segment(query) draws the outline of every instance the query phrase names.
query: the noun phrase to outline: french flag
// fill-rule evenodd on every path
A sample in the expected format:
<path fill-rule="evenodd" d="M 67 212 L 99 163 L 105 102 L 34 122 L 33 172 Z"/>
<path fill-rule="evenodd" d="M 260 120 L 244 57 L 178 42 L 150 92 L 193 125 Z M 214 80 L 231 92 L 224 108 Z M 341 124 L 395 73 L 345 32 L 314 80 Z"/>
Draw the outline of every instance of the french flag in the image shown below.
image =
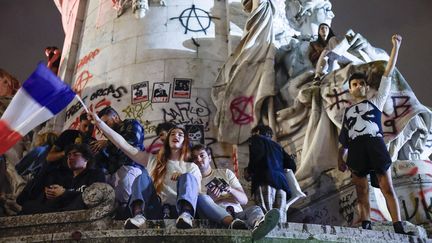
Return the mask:
<path fill-rule="evenodd" d="M 3 154 L 19 141 L 25 135 L 38 125 L 53 117 L 67 106 L 74 98 L 76 94 L 61 80 L 44 65 L 40 63 L 31 75 L 22 85 L 22 86 L 15 95 L 0 119 L 0 155 Z"/>

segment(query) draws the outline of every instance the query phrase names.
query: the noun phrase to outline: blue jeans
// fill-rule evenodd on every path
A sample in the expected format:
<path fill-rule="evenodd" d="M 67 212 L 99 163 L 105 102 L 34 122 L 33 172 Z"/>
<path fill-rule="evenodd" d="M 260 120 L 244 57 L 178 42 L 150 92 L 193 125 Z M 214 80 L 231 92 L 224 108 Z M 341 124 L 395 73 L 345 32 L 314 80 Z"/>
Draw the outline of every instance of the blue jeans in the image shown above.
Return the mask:
<path fill-rule="evenodd" d="M 159 197 L 156 192 L 153 182 L 146 169 L 142 171 L 144 172 L 134 180 L 132 187 L 132 191 L 130 199 L 128 204 L 131 210 L 133 210 L 131 206 L 134 202 L 139 201 L 143 202 L 143 207 L 142 209 L 144 214 L 147 219 L 163 219 L 163 207 Z M 180 176 L 177 181 L 177 205 L 170 205 L 176 207 L 170 207 L 170 209 L 177 209 L 177 214 L 170 214 L 173 215 L 177 215 L 180 211 L 180 207 L 179 202 L 183 200 L 187 201 L 192 207 L 195 213 L 198 197 L 198 183 L 195 177 L 189 173 L 185 173 Z"/>
<path fill-rule="evenodd" d="M 201 218 L 210 220 L 217 223 L 221 223 L 224 218 L 231 215 L 227 212 L 225 208 L 216 204 L 210 196 L 203 194 L 199 194 L 198 198 L 197 207 L 197 211 Z M 264 215 L 262 209 L 258 206 L 252 206 L 247 208 L 243 211 L 235 213 L 235 218 L 237 218 L 245 221 L 247 225 L 252 229 L 256 221 L 261 219 Z"/>

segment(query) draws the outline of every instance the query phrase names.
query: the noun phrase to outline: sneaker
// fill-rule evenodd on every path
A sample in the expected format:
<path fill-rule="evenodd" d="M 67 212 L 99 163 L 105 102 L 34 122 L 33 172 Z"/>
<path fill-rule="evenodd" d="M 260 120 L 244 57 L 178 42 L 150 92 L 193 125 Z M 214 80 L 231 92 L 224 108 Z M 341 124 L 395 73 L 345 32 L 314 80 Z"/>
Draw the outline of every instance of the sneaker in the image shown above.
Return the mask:
<path fill-rule="evenodd" d="M 177 218 L 176 223 L 176 227 L 179 229 L 189 229 L 193 227 L 193 221 L 192 223 L 193 218 L 192 215 L 187 212 L 184 212 Z"/>
<path fill-rule="evenodd" d="M 278 223 L 280 218 L 280 214 L 279 209 L 274 208 L 267 212 L 264 217 L 256 222 L 254 228 L 252 232 L 252 237 L 254 241 L 264 238 L 269 232 L 273 230 Z"/>
<path fill-rule="evenodd" d="M 125 229 L 138 229 L 145 225 L 146 219 L 142 214 L 139 214 L 132 218 L 129 218 L 125 221 L 124 226 Z"/>
<path fill-rule="evenodd" d="M 231 223 L 228 228 L 231 229 L 239 229 L 241 230 L 248 229 L 247 225 L 246 224 L 243 220 L 238 219 L 234 219 Z"/>

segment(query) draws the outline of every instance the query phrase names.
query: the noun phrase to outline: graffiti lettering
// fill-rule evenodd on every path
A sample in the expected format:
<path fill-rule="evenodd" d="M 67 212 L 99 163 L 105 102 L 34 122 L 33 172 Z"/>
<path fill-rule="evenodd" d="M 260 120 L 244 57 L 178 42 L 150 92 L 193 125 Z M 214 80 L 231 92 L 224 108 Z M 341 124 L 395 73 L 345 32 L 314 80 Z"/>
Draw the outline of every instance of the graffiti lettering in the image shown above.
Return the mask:
<path fill-rule="evenodd" d="M 354 191 L 353 191 L 339 199 L 339 211 L 348 224 L 350 225 L 353 223 L 355 212 L 357 201 L 356 197 L 355 199 L 354 196 Z"/>
<path fill-rule="evenodd" d="M 253 114 L 253 96 L 249 97 L 238 97 L 233 100 L 230 105 L 230 109 L 232 117 L 233 122 L 238 125 L 245 125 L 250 123 L 254 121 Z"/>
<path fill-rule="evenodd" d="M 143 121 L 145 122 L 140 122 L 144 125 L 143 126 L 145 133 L 146 134 L 156 133 L 156 126 L 151 124 L 151 122 L 147 120 Z"/>
<path fill-rule="evenodd" d="M 392 118 L 392 114 L 388 114 L 384 112 L 383 111 L 384 118 L 386 118 L 383 123 L 385 127 L 391 128 L 383 133 L 386 135 L 393 135 L 397 134 L 398 130 L 396 126 L 396 120 L 400 117 L 405 116 L 409 111 L 411 107 L 412 106 L 408 103 L 410 99 L 410 97 L 408 96 L 392 96 L 391 99 L 392 99 L 394 116 Z"/>
<path fill-rule="evenodd" d="M 141 119 L 143 116 L 146 110 L 149 108 L 153 111 L 152 104 L 150 101 L 145 101 L 147 102 L 136 103 L 138 104 L 132 104 L 122 110 L 127 118 L 137 119 L 140 123 L 144 125 L 145 128 L 146 122 L 142 121 Z"/>
<path fill-rule="evenodd" d="M 418 212 L 419 200 L 420 199 L 416 198 L 414 200 L 414 211 L 411 215 L 409 214 L 405 200 L 402 200 L 402 204 L 403 210 L 405 214 L 405 219 L 408 220 L 412 219 L 417 213 Z M 429 214 L 426 214 L 426 216 L 429 220 L 430 218 Z"/>
<path fill-rule="evenodd" d="M 410 99 L 410 97 L 408 96 L 394 96 L 392 97 L 391 97 L 395 114 L 395 118 L 398 118 L 404 116 L 409 110 L 411 106 L 412 105 L 407 104 Z M 399 110 L 401 109 L 402 111 L 400 112 Z M 399 101 L 402 100 L 401 102 Z"/>
<path fill-rule="evenodd" d="M 340 93 L 339 94 L 335 88 L 332 90 L 333 94 L 328 93 L 327 95 L 326 93 L 326 97 L 330 98 L 334 98 L 335 100 L 335 102 L 329 105 L 330 110 L 332 110 L 335 105 L 339 111 L 341 108 L 340 103 L 344 103 L 349 104 L 351 103 L 349 101 L 344 99 L 340 99 L 339 97 L 349 92 L 348 90 L 345 90 Z"/>
<path fill-rule="evenodd" d="M 76 103 L 69 108 L 66 112 L 66 120 L 67 120 L 77 113 L 82 107 L 82 106 L 81 102 L 77 101 Z M 86 96 L 82 98 L 83 102 L 85 102 L 87 98 L 87 96 Z"/>
<path fill-rule="evenodd" d="M 127 94 L 127 89 L 123 86 L 119 86 L 116 90 L 114 85 L 111 85 L 107 88 L 103 88 L 99 89 L 92 94 L 90 98 L 90 100 L 93 100 L 99 97 L 104 96 L 113 95 L 111 96 L 118 99 L 120 98 L 125 94 Z"/>
<path fill-rule="evenodd" d="M 390 130 L 386 130 L 384 133 L 383 131 L 384 135 L 388 135 L 386 134 L 392 135 L 397 133 L 396 123 L 395 119 L 387 119 L 389 120 L 385 120 L 383 123 L 385 127 L 390 128 Z M 388 115 L 383 112 L 383 115 L 386 117 L 388 117 Z"/>
<path fill-rule="evenodd" d="M 93 111 L 97 112 L 103 108 L 111 105 L 111 101 L 104 98 L 103 98 L 95 104 L 92 103 L 89 107 L 89 109 L 92 113 Z M 77 116 L 74 121 L 73 121 L 69 127 L 69 129 L 78 129 L 79 125 L 79 116 Z M 95 129 L 93 132 L 93 136 L 100 135 L 101 133 L 102 132 L 98 129 Z"/>
<path fill-rule="evenodd" d="M 76 70 L 80 69 L 83 66 L 93 59 L 94 59 L 94 57 L 100 53 L 99 49 L 94 49 L 96 50 L 92 51 L 82 58 L 79 62 L 76 68 Z"/>
<path fill-rule="evenodd" d="M 165 122 L 171 122 L 177 125 L 195 124 L 200 125 L 198 124 L 204 125 L 205 131 L 208 131 L 209 119 L 211 111 L 210 110 L 207 103 L 201 98 L 197 97 L 195 101 L 196 105 L 193 105 L 189 102 L 175 102 L 175 108 L 171 108 L 167 111 L 164 107 L 162 110 L 163 114 L 163 118 Z"/>

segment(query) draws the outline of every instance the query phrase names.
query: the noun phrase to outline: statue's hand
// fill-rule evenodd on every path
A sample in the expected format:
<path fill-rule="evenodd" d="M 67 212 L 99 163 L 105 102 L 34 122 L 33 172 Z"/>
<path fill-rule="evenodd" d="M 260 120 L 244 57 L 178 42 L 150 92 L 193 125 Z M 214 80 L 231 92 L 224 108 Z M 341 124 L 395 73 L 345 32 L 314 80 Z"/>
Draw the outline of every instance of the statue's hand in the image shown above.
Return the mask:
<path fill-rule="evenodd" d="M 281 110 L 277 112 L 276 113 L 276 120 L 277 122 L 281 122 L 290 118 L 296 113 L 296 111 L 295 107 L 290 107 Z"/>

